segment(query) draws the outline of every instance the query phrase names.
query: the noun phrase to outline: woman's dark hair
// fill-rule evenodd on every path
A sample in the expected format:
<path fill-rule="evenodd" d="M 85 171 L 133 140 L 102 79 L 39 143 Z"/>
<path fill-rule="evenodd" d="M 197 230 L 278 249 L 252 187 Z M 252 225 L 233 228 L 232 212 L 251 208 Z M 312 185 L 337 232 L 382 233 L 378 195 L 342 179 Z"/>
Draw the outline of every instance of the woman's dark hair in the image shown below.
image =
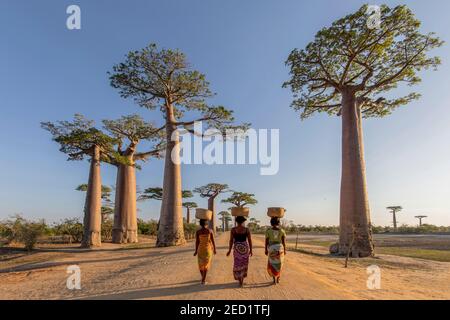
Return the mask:
<path fill-rule="evenodd" d="M 270 221 L 270 224 L 273 226 L 278 226 L 280 223 L 280 219 L 277 217 L 272 217 Z"/>
<path fill-rule="evenodd" d="M 199 222 L 200 226 L 204 227 L 206 224 L 207 220 L 203 219 L 199 219 L 201 220 Z"/>
<path fill-rule="evenodd" d="M 235 219 L 236 223 L 240 224 L 244 223 L 247 219 L 243 216 L 237 216 Z"/>

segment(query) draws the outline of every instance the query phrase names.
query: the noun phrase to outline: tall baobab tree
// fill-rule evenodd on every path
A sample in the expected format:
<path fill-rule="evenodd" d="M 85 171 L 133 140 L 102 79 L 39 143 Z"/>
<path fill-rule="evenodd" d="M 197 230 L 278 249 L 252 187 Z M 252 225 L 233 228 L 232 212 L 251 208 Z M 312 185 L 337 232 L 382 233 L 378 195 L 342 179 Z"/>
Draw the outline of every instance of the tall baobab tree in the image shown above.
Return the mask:
<path fill-rule="evenodd" d="M 191 223 L 190 214 L 190 210 L 194 208 L 197 208 L 198 206 L 196 202 L 191 202 L 187 201 L 189 202 L 183 202 L 182 204 L 186 209 L 186 221 L 188 224 Z"/>
<path fill-rule="evenodd" d="M 104 128 L 114 137 L 119 141 L 117 148 L 117 152 L 121 157 L 122 162 L 112 157 L 109 162 L 117 167 L 114 215 L 114 223 L 112 237 L 113 243 L 134 243 L 138 241 L 137 222 L 136 195 L 136 170 L 138 161 L 146 161 L 152 157 L 159 158 L 164 147 L 162 140 L 162 135 L 164 127 L 159 128 L 155 128 L 153 124 L 146 122 L 138 115 L 127 115 L 115 120 L 103 120 Z M 150 150 L 143 152 L 138 152 L 137 147 L 142 140 L 146 140 L 152 143 Z"/>
<path fill-rule="evenodd" d="M 209 227 L 215 234 L 216 230 L 216 225 L 215 204 L 215 200 L 219 194 L 223 193 L 228 192 L 228 184 L 211 183 L 194 189 L 194 192 L 198 193 L 203 198 L 208 198 L 208 210 L 212 211 L 212 218 L 209 222 Z"/>
<path fill-rule="evenodd" d="M 295 49 L 291 52 L 286 62 L 290 69 L 291 79 L 282 85 L 291 89 L 294 94 L 293 109 L 301 112 L 301 120 L 306 119 L 314 114 L 323 112 L 342 117 L 342 170 L 340 196 L 340 220 L 339 253 L 346 255 L 349 250 L 353 257 L 365 257 L 373 254 L 373 246 L 364 154 L 362 118 L 386 116 L 399 106 L 404 105 L 420 96 L 414 92 L 402 97 L 387 98 L 384 93 L 396 88 L 400 84 L 414 85 L 421 81 L 417 73 L 422 69 L 435 68 L 440 64 L 440 58 L 426 55 L 430 50 L 441 46 L 443 42 L 432 33 L 423 34 L 419 31 L 420 22 L 404 4 L 391 9 L 385 5 L 380 7 L 381 18 L 379 28 L 371 28 L 368 23 L 367 4 L 356 12 L 339 19 L 317 33 L 314 40 L 301 50 Z M 353 229 L 356 235 L 353 243 Z"/>
<path fill-rule="evenodd" d="M 54 141 L 60 145 L 60 151 L 68 155 L 68 160 L 83 160 L 86 156 L 90 158 L 90 164 L 89 177 L 87 186 L 84 213 L 84 229 L 81 247 L 101 246 L 101 210 L 102 188 L 100 168 L 100 163 L 106 159 L 112 157 L 121 158 L 114 152 L 114 145 L 118 142 L 93 126 L 94 122 L 86 119 L 82 115 L 76 114 L 73 121 L 59 121 L 55 123 L 49 122 L 42 122 L 41 127 L 51 133 Z"/>
<path fill-rule="evenodd" d="M 159 50 L 155 44 L 151 44 L 141 50 L 129 52 L 124 62 L 115 65 L 110 75 L 111 85 L 119 90 L 120 95 L 125 98 L 133 98 L 140 106 L 150 109 L 159 108 L 165 123 L 166 143 L 162 201 L 160 219 L 160 226 L 157 239 L 157 246 L 166 246 L 177 245 L 185 243 L 182 214 L 181 177 L 179 135 L 179 128 L 201 135 L 202 133 L 195 133 L 192 126 L 196 121 L 200 121 L 221 131 L 230 128 L 234 119 L 231 111 L 222 106 L 211 106 L 206 103 L 206 99 L 213 95 L 209 88 L 209 84 L 202 73 L 191 69 L 184 54 L 177 50 L 163 49 Z M 185 111 L 199 114 L 192 119 L 185 120 Z"/>
<path fill-rule="evenodd" d="M 394 231 L 397 231 L 397 218 L 396 214 L 402 210 L 403 209 L 402 206 L 390 206 L 385 209 L 387 209 L 392 213 L 393 219 L 393 225 Z"/>
<path fill-rule="evenodd" d="M 423 226 L 422 225 L 422 220 L 423 218 L 427 218 L 429 216 L 423 215 L 419 215 L 414 217 L 419 219 L 419 227 Z"/>
<path fill-rule="evenodd" d="M 101 194 L 102 204 L 101 209 L 102 223 L 108 220 L 109 215 L 113 214 L 114 213 L 113 204 L 110 198 L 111 196 L 112 189 L 110 186 L 102 185 L 101 188 Z M 75 189 L 78 191 L 86 192 L 88 189 L 88 185 L 86 184 L 81 184 Z"/>
<path fill-rule="evenodd" d="M 248 205 L 253 205 L 257 203 L 257 201 L 254 197 L 254 194 L 247 193 L 241 192 L 233 191 L 232 195 L 228 198 L 222 200 L 222 203 L 230 203 L 237 207 L 243 208 L 244 207 Z"/>

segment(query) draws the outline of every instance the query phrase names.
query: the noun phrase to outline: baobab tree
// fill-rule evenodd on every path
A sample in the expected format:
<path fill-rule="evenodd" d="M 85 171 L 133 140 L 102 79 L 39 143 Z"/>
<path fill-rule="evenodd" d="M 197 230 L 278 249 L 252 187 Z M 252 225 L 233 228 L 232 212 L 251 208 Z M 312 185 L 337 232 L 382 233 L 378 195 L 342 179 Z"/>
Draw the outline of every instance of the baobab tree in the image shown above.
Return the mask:
<path fill-rule="evenodd" d="M 108 219 L 109 215 L 113 214 L 114 213 L 114 209 L 113 207 L 114 205 L 110 198 L 113 190 L 110 186 L 102 185 L 101 188 L 101 195 L 102 203 L 101 210 L 102 222 L 104 222 Z M 81 184 L 75 189 L 78 191 L 86 192 L 88 189 L 88 185 L 86 184 Z"/>
<path fill-rule="evenodd" d="M 151 188 L 146 188 L 140 195 L 138 198 L 138 201 L 143 201 L 152 199 L 155 200 L 162 201 L 163 199 L 163 189 L 159 187 L 149 187 Z M 187 208 L 187 215 L 186 219 L 187 223 L 190 223 L 190 209 L 192 208 L 196 208 L 197 204 L 194 202 L 185 202 L 181 205 L 186 208 Z M 191 190 L 182 190 L 182 197 L 183 199 L 192 198 L 193 194 Z"/>
<path fill-rule="evenodd" d="M 224 232 L 228 230 L 228 224 L 230 220 L 231 222 L 231 214 L 227 211 L 222 211 L 217 214 L 220 216 L 221 216 L 222 225 L 222 229 Z"/>
<path fill-rule="evenodd" d="M 403 5 L 391 8 L 385 5 L 380 7 L 380 28 L 371 28 L 368 23 L 367 4 L 356 12 L 336 21 L 329 27 L 321 29 L 314 38 L 303 50 L 293 49 L 286 62 L 290 69 L 291 79 L 283 84 L 283 87 L 289 87 L 295 95 L 291 107 L 300 112 L 302 120 L 321 112 L 339 116 L 342 120 L 342 164 L 340 198 L 340 221 L 339 254 L 346 254 L 349 250 L 354 257 L 365 257 L 373 254 L 373 247 L 364 155 L 362 118 L 386 116 L 399 106 L 404 105 L 420 96 L 415 92 L 402 97 L 387 97 L 382 94 L 396 88 L 400 84 L 415 85 L 421 80 L 417 73 L 422 69 L 435 68 L 440 64 L 440 58 L 427 56 L 429 51 L 442 45 L 442 41 L 433 34 L 422 34 L 419 30 L 420 22 L 407 7 Z M 353 235 L 355 229 L 355 237 L 352 248 L 349 248 Z"/>
<path fill-rule="evenodd" d="M 414 217 L 419 219 L 419 227 L 423 226 L 422 225 L 422 220 L 423 218 L 427 218 L 427 216 L 425 215 L 419 215 Z"/>
<path fill-rule="evenodd" d="M 215 200 L 219 194 L 223 193 L 228 192 L 228 184 L 210 183 L 200 187 L 194 188 L 194 192 L 198 193 L 203 198 L 208 198 L 208 210 L 212 210 L 212 218 L 209 222 L 209 227 L 215 234 L 216 230 L 216 225 L 215 204 Z"/>
<path fill-rule="evenodd" d="M 222 203 L 230 203 L 234 205 L 235 207 L 239 207 L 242 208 L 248 205 L 253 205 L 257 203 L 257 201 L 254 197 L 254 194 L 247 193 L 241 192 L 233 191 L 232 195 L 228 198 L 222 200 Z"/>
<path fill-rule="evenodd" d="M 163 188 L 159 187 L 151 187 L 144 189 L 139 196 L 138 199 L 140 201 L 150 200 L 151 199 L 161 201 L 163 200 Z M 193 194 L 191 190 L 182 190 L 182 198 L 192 198 Z"/>
<path fill-rule="evenodd" d="M 103 120 L 104 128 L 118 141 L 117 152 L 121 159 L 111 158 L 109 163 L 117 167 L 116 185 L 114 215 L 114 223 L 112 237 L 113 243 L 134 243 L 138 242 L 137 221 L 136 196 L 136 170 L 138 161 L 146 161 L 152 157 L 159 158 L 164 148 L 162 140 L 164 127 L 159 128 L 155 128 L 153 124 L 146 122 L 138 115 L 127 115 L 115 120 Z M 138 152 L 137 147 L 142 140 L 146 140 L 152 143 L 151 149 L 144 152 Z"/>
<path fill-rule="evenodd" d="M 100 166 L 101 162 L 109 158 L 114 157 L 121 158 L 114 152 L 114 145 L 118 142 L 100 130 L 94 127 L 94 122 L 83 117 L 82 115 L 76 114 L 73 121 L 42 122 L 41 127 L 51 133 L 54 141 L 60 145 L 60 151 L 68 155 L 68 160 L 83 160 L 86 156 L 90 158 L 90 164 L 89 177 L 87 186 L 84 213 L 84 221 L 83 225 L 84 229 L 81 247 L 101 246 L 101 210 L 102 188 Z"/>
<path fill-rule="evenodd" d="M 190 214 L 190 209 L 197 208 L 198 206 L 196 202 L 184 202 L 183 201 L 182 206 L 186 208 L 186 221 L 188 224 L 191 223 Z"/>
<path fill-rule="evenodd" d="M 387 209 L 392 213 L 393 219 L 393 225 L 394 231 L 397 231 L 397 220 L 396 213 L 401 211 L 403 208 L 400 206 L 390 206 L 385 209 Z"/>
<path fill-rule="evenodd" d="M 222 131 L 230 127 L 234 119 L 231 111 L 222 106 L 212 106 L 207 104 L 206 99 L 214 96 L 209 88 L 209 84 L 202 73 L 191 69 L 184 54 L 177 50 L 163 49 L 159 50 L 155 44 L 151 44 L 141 50 L 129 52 L 124 62 L 115 65 L 110 75 L 111 85 L 119 90 L 120 95 L 125 98 L 134 98 L 139 105 L 152 110 L 159 108 L 165 121 L 166 143 L 162 201 L 160 219 L 160 226 L 157 239 L 157 246 L 166 246 L 177 245 L 185 243 L 182 214 L 181 177 L 179 133 L 180 128 L 201 136 L 202 133 L 194 132 L 192 125 L 197 121 L 201 121 L 209 126 Z M 185 120 L 185 110 L 191 114 L 198 113 L 193 119 Z"/>

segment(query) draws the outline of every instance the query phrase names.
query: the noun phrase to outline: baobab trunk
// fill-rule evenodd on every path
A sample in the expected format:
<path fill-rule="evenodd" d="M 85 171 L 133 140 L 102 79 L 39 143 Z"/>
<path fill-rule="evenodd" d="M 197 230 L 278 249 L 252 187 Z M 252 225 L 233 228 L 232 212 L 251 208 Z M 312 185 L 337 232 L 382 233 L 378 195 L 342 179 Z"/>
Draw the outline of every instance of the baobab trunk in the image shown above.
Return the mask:
<path fill-rule="evenodd" d="M 348 91 L 343 93 L 342 102 L 342 169 L 340 203 L 340 221 L 339 254 L 347 254 L 349 249 L 352 257 L 365 257 L 373 254 L 373 247 L 370 218 L 370 213 L 367 189 L 362 126 L 360 105 L 357 102 L 354 92 Z M 353 246 L 349 248 L 353 238 Z"/>
<path fill-rule="evenodd" d="M 101 184 L 100 161 L 100 147 L 95 146 L 92 153 L 90 166 L 89 177 L 86 196 L 84 212 L 84 227 L 83 236 L 81 244 L 82 247 L 88 248 L 92 246 L 101 246 Z"/>
<path fill-rule="evenodd" d="M 397 212 L 393 211 L 393 223 L 394 231 L 397 231 L 397 226 L 396 213 Z"/>
<path fill-rule="evenodd" d="M 182 206 L 181 179 L 179 135 L 174 124 L 176 121 L 173 113 L 173 109 L 170 105 L 166 107 L 167 111 L 166 118 L 166 147 L 165 160 L 162 203 L 161 206 L 160 221 L 157 240 L 157 246 L 171 246 L 184 244 L 185 240 L 183 227 Z"/>
<path fill-rule="evenodd" d="M 213 196 L 208 198 L 208 210 L 212 211 L 212 216 L 210 221 L 209 222 L 209 227 L 212 231 L 214 235 L 216 232 L 216 227 L 215 204 L 215 197 Z"/>
<path fill-rule="evenodd" d="M 113 243 L 134 243 L 138 242 L 137 233 L 136 187 L 135 167 L 132 161 L 132 165 L 127 165 L 121 164 L 118 168 L 118 174 L 116 182 L 116 190 L 114 219 L 113 238 Z"/>

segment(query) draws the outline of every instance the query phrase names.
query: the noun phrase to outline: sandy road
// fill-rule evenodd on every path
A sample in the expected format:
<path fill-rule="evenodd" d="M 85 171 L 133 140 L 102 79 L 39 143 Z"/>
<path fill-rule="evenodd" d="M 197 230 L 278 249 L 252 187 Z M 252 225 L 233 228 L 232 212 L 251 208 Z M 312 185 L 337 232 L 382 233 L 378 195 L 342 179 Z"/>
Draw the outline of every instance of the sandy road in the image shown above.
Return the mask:
<path fill-rule="evenodd" d="M 250 258 L 249 274 L 244 288 L 239 288 L 232 275 L 232 257 L 226 257 L 228 234 L 223 234 L 216 239 L 218 250 L 207 278 L 208 283 L 205 287 L 199 283 L 200 276 L 198 271 L 196 257 L 193 257 L 193 243 L 178 247 L 117 250 L 102 249 L 93 251 L 58 253 L 36 253 L 42 262 L 23 263 L 10 268 L 0 268 L 0 299 L 185 299 L 189 300 L 204 299 L 389 299 L 450 299 L 450 264 L 406 258 L 388 258 L 380 260 L 382 271 L 382 290 L 368 290 L 366 284 L 367 279 L 366 268 L 372 261 L 352 263 L 346 270 L 342 265 L 342 259 L 317 256 L 288 251 L 281 284 L 273 286 L 271 279 L 266 272 L 266 258 L 261 237 L 254 237 L 254 256 Z M 66 285 L 66 267 L 74 264 L 78 265 L 81 269 L 82 290 L 67 290 Z"/>

